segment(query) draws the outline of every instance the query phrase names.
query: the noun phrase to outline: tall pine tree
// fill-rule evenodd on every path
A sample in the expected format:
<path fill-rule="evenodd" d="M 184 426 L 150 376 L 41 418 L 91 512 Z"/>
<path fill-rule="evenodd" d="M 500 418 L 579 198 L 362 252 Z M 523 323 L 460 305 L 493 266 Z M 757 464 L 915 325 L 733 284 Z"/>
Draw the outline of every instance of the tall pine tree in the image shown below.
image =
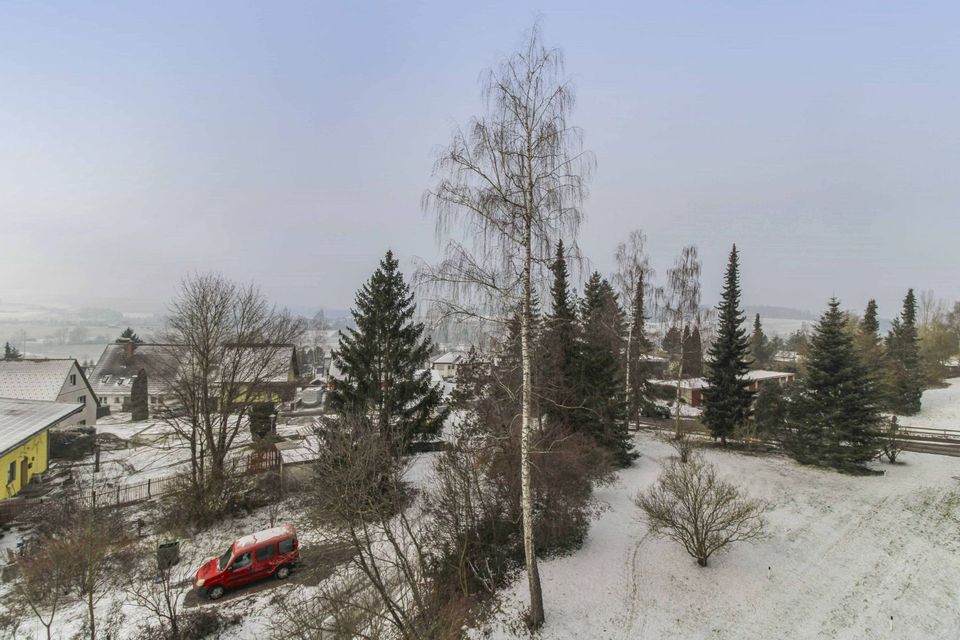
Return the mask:
<path fill-rule="evenodd" d="M 861 465 L 875 457 L 879 449 L 878 432 L 881 419 L 876 401 L 876 388 L 858 356 L 853 339 L 845 329 L 847 317 L 840 309 L 838 300 L 834 297 L 816 327 L 811 342 L 803 393 L 795 414 L 797 421 L 792 453 L 801 461 L 848 469 Z"/>
<path fill-rule="evenodd" d="M 770 351 L 770 346 L 769 341 L 763 331 L 759 313 L 756 313 L 753 327 L 753 331 L 750 337 L 750 354 L 752 358 L 751 368 L 756 369 L 763 369 L 769 366 L 769 361 L 773 354 Z"/>
<path fill-rule="evenodd" d="M 442 399 L 439 389 L 432 384 L 429 371 L 423 369 L 431 348 L 431 342 L 424 334 L 424 325 L 413 320 L 416 309 L 413 296 L 404 280 L 392 251 L 388 251 L 375 272 L 357 293 L 352 314 L 356 326 L 341 334 L 338 348 L 333 353 L 334 361 L 344 376 L 336 385 L 330 396 L 331 406 L 338 411 L 365 417 L 377 425 L 383 435 L 391 440 L 399 451 L 406 449 L 415 437 L 436 432 L 441 426 L 443 416 L 437 414 Z"/>
<path fill-rule="evenodd" d="M 595 271 L 586 284 L 581 308 L 582 342 L 578 355 L 575 385 L 581 401 L 573 415 L 575 426 L 594 435 L 598 443 L 612 452 L 620 465 L 627 466 L 636 457 L 626 423 L 626 408 L 623 395 L 623 314 L 614 291 L 608 282 Z"/>
<path fill-rule="evenodd" d="M 870 299 L 868 303 L 863 316 L 858 325 L 855 341 L 860 359 L 878 390 L 885 390 L 884 381 L 884 348 L 879 333 L 878 307 L 875 299 Z M 885 398 L 882 404 L 886 404 Z"/>
<path fill-rule="evenodd" d="M 685 378 L 700 377 L 703 375 L 703 364 L 702 341 L 699 326 L 695 324 L 692 328 L 689 326 L 685 327 L 683 335 L 683 372 Z"/>
<path fill-rule="evenodd" d="M 632 420 L 638 420 L 650 403 L 647 381 L 651 374 L 646 357 L 652 352 L 652 345 L 646 333 L 645 324 L 646 319 L 645 300 L 645 285 L 643 273 L 641 271 L 636 285 L 630 311 L 630 328 L 628 332 L 626 383 L 625 387 L 627 395 L 628 415 Z"/>
<path fill-rule="evenodd" d="M 542 389 L 540 395 L 545 399 L 544 412 L 550 420 L 569 422 L 571 409 L 577 404 L 575 381 L 579 342 L 579 330 L 576 313 L 576 307 L 569 285 L 569 277 L 563 243 L 558 241 L 555 258 L 551 268 L 553 279 L 551 287 L 552 311 L 544 320 L 539 349 L 543 355 L 541 370 Z"/>
<path fill-rule="evenodd" d="M 22 359 L 22 355 L 20 351 L 13 345 L 12 346 L 10 342 L 6 342 L 4 346 L 4 354 L 3 359 L 9 361 L 14 360 L 18 360 Z"/>
<path fill-rule="evenodd" d="M 735 244 L 730 253 L 721 300 L 717 308 L 718 318 L 718 329 L 716 338 L 709 351 L 706 380 L 708 384 L 704 391 L 703 421 L 709 428 L 714 438 L 719 438 L 722 444 L 726 444 L 727 437 L 731 435 L 749 419 L 753 395 L 743 377 L 748 371 L 749 345 L 743 325 L 745 318 L 740 308 L 739 260 Z"/>
<path fill-rule="evenodd" d="M 889 408 L 894 412 L 901 415 L 914 415 L 921 410 L 921 398 L 925 380 L 919 345 L 918 333 L 916 323 L 917 305 L 913 289 L 909 289 L 904 301 L 900 317 L 895 319 L 887 339 L 887 384 Z"/>

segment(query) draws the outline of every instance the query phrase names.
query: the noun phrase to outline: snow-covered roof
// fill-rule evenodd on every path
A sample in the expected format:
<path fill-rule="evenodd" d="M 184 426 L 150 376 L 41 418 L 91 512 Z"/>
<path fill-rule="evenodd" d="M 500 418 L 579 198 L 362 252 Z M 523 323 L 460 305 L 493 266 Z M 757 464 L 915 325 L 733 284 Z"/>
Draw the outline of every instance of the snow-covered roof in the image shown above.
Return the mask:
<path fill-rule="evenodd" d="M 149 395 L 162 395 L 165 390 L 165 381 L 171 379 L 178 366 L 182 348 L 177 345 L 139 343 L 120 343 L 107 345 L 91 376 L 91 382 L 97 395 L 130 395 L 133 382 L 141 369 L 147 373 Z M 241 372 L 256 370 L 266 382 L 287 382 L 292 367 L 296 374 L 295 348 L 291 345 L 256 345 L 241 348 L 240 354 L 242 358 L 250 358 L 252 365 L 240 367 Z M 254 354 L 264 349 L 272 349 L 269 363 L 261 367 Z M 226 347 L 235 354 L 237 347 Z"/>
<path fill-rule="evenodd" d="M 300 464 L 315 461 L 318 457 L 320 442 L 319 438 L 314 435 L 309 435 L 301 440 L 290 440 L 278 442 L 275 446 L 281 457 L 283 464 L 287 465 L 292 464 Z"/>
<path fill-rule="evenodd" d="M 743 378 L 747 380 L 754 381 L 772 379 L 791 378 L 795 377 L 795 373 L 766 370 L 750 370 Z"/>
<path fill-rule="evenodd" d="M 781 372 L 765 370 L 750 370 L 743 377 L 744 380 L 752 382 L 764 380 L 794 378 L 795 374 L 788 372 Z M 709 386 L 709 382 L 703 377 L 682 379 L 679 386 L 683 389 L 702 389 Z M 658 386 L 676 387 L 677 383 L 676 379 L 664 379 L 662 380 L 649 380 L 650 384 Z"/>
<path fill-rule="evenodd" d="M 432 364 L 458 364 L 467 357 L 465 353 L 458 351 L 449 351 L 439 356 L 432 360 Z"/>
<path fill-rule="evenodd" d="M 0 456 L 47 428 L 54 425 L 65 418 L 83 410 L 84 405 L 79 404 L 7 398 L 0 398 Z"/>
<path fill-rule="evenodd" d="M 148 394 L 153 395 L 162 394 L 164 382 L 177 365 L 175 347 L 171 345 L 139 343 L 108 344 L 91 374 L 90 381 L 98 396 L 109 395 L 130 395 L 133 381 L 141 369 L 147 373 Z"/>
<path fill-rule="evenodd" d="M 696 378 L 688 378 L 680 381 L 680 387 L 683 389 L 701 389 L 709 386 L 708 382 L 702 377 L 698 377 Z M 674 379 L 652 379 L 648 383 L 658 386 L 676 387 L 678 382 Z"/>
<path fill-rule="evenodd" d="M 57 399 L 71 369 L 76 361 L 72 359 L 56 359 L 34 360 L 25 359 L 21 360 L 0 361 L 0 397 L 52 401 Z"/>

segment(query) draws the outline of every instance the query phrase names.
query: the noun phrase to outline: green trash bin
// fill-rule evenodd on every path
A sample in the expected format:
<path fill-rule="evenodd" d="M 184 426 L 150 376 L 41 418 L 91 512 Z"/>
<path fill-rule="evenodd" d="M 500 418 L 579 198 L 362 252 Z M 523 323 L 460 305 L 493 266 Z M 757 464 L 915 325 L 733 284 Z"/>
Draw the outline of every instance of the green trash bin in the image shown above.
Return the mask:
<path fill-rule="evenodd" d="M 179 541 L 167 541 L 159 544 L 157 550 L 157 560 L 159 570 L 163 571 L 169 569 L 178 563 L 180 559 L 179 550 Z"/>

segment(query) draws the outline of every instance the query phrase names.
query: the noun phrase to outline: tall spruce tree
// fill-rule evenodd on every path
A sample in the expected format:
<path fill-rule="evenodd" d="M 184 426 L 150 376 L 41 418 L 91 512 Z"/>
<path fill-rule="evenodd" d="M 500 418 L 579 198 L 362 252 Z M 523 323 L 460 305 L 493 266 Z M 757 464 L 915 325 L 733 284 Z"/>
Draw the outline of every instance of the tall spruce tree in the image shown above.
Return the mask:
<path fill-rule="evenodd" d="M 647 335 L 645 327 L 646 316 L 645 301 L 645 285 L 643 272 L 641 270 L 636 284 L 630 311 L 630 324 L 627 360 L 628 369 L 627 373 L 629 377 L 625 386 L 627 394 L 628 412 L 629 419 L 638 420 L 650 403 L 647 381 L 650 376 L 650 370 L 646 357 L 652 352 L 652 345 Z"/>
<path fill-rule="evenodd" d="M 128 341 L 132 342 L 136 344 L 142 344 L 143 340 L 134 331 L 131 327 L 127 327 L 120 335 L 116 342 L 118 343 Z"/>
<path fill-rule="evenodd" d="M 718 320 L 717 336 L 709 351 L 706 380 L 708 384 L 704 391 L 703 421 L 708 427 L 713 437 L 719 438 L 723 446 L 732 434 L 750 418 L 753 395 L 744 377 L 748 370 L 749 345 L 743 325 L 745 318 L 740 308 L 739 259 L 735 244 L 730 253 L 720 302 L 717 308 Z"/>
<path fill-rule="evenodd" d="M 3 359 L 9 361 L 14 360 L 18 360 L 22 359 L 22 355 L 20 351 L 13 345 L 12 346 L 10 342 L 6 342 L 4 346 L 4 354 Z"/>
<path fill-rule="evenodd" d="M 689 326 L 685 327 L 683 335 L 683 370 L 685 378 L 696 377 L 701 377 L 703 374 L 703 363 L 702 342 L 700 330 L 698 325 L 694 325 L 692 328 Z"/>
<path fill-rule="evenodd" d="M 579 327 L 577 322 L 576 307 L 569 285 L 569 277 L 562 239 L 557 245 L 555 258 L 551 266 L 553 278 L 551 289 L 552 312 L 544 318 L 539 350 L 543 353 L 541 371 L 542 389 L 540 395 L 545 399 L 544 412 L 548 419 L 569 422 L 571 409 L 578 401 L 575 386 L 576 369 L 579 345 Z"/>
<path fill-rule="evenodd" d="M 614 291 L 608 282 L 595 272 L 586 283 L 581 309 L 582 338 L 577 360 L 576 388 L 581 403 L 573 413 L 575 427 L 593 434 L 599 444 L 611 451 L 619 464 L 627 467 L 636 457 L 625 419 L 626 406 L 623 395 L 623 314 Z"/>
<path fill-rule="evenodd" d="M 902 415 L 914 415 L 921 410 L 921 398 L 925 380 L 916 323 L 917 305 L 913 289 L 909 289 L 904 301 L 900 316 L 893 321 L 891 330 L 887 339 L 887 388 L 889 407 L 893 412 Z"/>
<path fill-rule="evenodd" d="M 763 330 L 759 313 L 756 313 L 753 327 L 753 331 L 750 337 L 750 355 L 752 359 L 751 368 L 756 369 L 763 369 L 769 366 L 770 359 L 773 354 L 770 351 L 770 343 Z"/>
<path fill-rule="evenodd" d="M 423 368 L 431 350 L 431 342 L 424 334 L 424 324 L 413 320 L 416 309 L 413 296 L 391 251 L 387 251 L 377 270 L 357 293 L 352 316 L 356 327 L 341 333 L 338 348 L 333 352 L 334 361 L 344 376 L 336 385 L 330 396 L 331 406 L 338 411 L 365 417 L 377 425 L 383 435 L 391 440 L 399 451 L 405 450 L 416 437 L 434 433 L 441 427 L 443 416 L 437 414 L 442 398 L 439 389 L 431 383 L 430 373 Z"/>
<path fill-rule="evenodd" d="M 861 361 L 877 387 L 878 393 L 882 389 L 885 393 L 884 368 L 884 349 L 879 333 L 878 307 L 875 299 L 870 299 L 868 303 L 863 316 L 859 323 L 855 342 Z M 881 403 L 886 405 L 886 399 Z"/>
<path fill-rule="evenodd" d="M 822 464 L 843 469 L 851 469 L 876 457 L 879 447 L 878 433 L 881 419 L 876 401 L 876 388 L 857 354 L 853 339 L 845 329 L 847 315 L 839 309 L 839 300 L 833 298 L 817 325 L 811 341 L 803 392 L 796 414 L 796 434 L 791 452 L 803 462 Z"/>

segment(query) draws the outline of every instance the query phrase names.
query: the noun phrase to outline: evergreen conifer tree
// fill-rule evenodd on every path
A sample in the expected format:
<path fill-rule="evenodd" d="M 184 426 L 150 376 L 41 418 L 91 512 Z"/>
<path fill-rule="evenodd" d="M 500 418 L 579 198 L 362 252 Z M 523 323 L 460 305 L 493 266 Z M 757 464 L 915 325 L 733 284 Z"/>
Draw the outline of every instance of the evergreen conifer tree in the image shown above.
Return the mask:
<path fill-rule="evenodd" d="M 735 244 L 730 253 L 721 299 L 717 308 L 718 318 L 717 336 L 709 351 L 706 380 L 708 384 L 704 391 L 703 421 L 710 430 L 714 438 L 719 438 L 722 444 L 750 417 L 753 393 L 747 389 L 748 383 L 743 379 L 748 370 L 749 345 L 743 325 L 745 318 L 740 308 L 739 260 Z"/>
<path fill-rule="evenodd" d="M 623 395 L 623 314 L 612 286 L 595 271 L 587 282 L 581 307 L 582 343 L 578 355 L 576 387 L 581 403 L 573 415 L 575 426 L 594 435 L 598 443 L 612 452 L 620 465 L 627 466 L 636 458 L 626 424 L 626 408 Z"/>
<path fill-rule="evenodd" d="M 551 269 L 554 278 L 551 287 L 552 313 L 544 318 L 539 350 L 543 353 L 541 370 L 542 390 L 541 395 L 546 399 L 544 410 L 549 419 L 569 422 L 571 408 L 577 404 L 575 385 L 579 333 L 574 300 L 567 281 L 569 277 L 563 243 L 559 240 Z"/>
<path fill-rule="evenodd" d="M 861 465 L 875 457 L 879 449 L 879 434 L 880 416 L 876 402 L 876 389 L 860 360 L 852 338 L 845 329 L 846 315 L 840 309 L 838 300 L 834 297 L 817 325 L 811 342 L 803 393 L 798 408 L 796 430 L 792 453 L 802 461 L 848 469 Z"/>
<path fill-rule="evenodd" d="M 650 401 L 648 397 L 647 380 L 651 374 L 645 358 L 652 352 L 652 346 L 645 329 L 646 315 L 644 293 L 645 282 L 641 271 L 635 288 L 630 313 L 630 325 L 628 350 L 629 382 L 626 386 L 627 390 L 628 415 L 631 419 L 638 420 Z"/>
<path fill-rule="evenodd" d="M 703 375 L 703 364 L 702 341 L 699 326 L 695 325 L 692 328 L 688 326 L 684 328 L 683 341 L 683 372 L 685 378 L 700 377 Z"/>
<path fill-rule="evenodd" d="M 10 342 L 6 342 L 4 346 L 4 360 L 18 360 L 22 359 L 22 355 L 20 351 L 13 345 L 12 346 Z"/>
<path fill-rule="evenodd" d="M 131 327 L 127 327 L 121 334 L 117 342 L 127 341 L 128 340 L 134 343 L 138 344 L 142 344 L 143 340 L 137 335 Z"/>
<path fill-rule="evenodd" d="M 855 341 L 860 359 L 878 390 L 885 389 L 883 376 L 884 372 L 884 349 L 879 333 L 878 309 L 875 299 L 870 299 L 868 303 L 863 316 L 859 323 Z M 886 404 L 886 399 L 880 404 Z"/>
<path fill-rule="evenodd" d="M 132 421 L 143 421 L 149 419 L 148 386 L 148 378 L 145 369 L 140 369 L 133 381 L 131 388 L 131 395 L 130 399 L 131 407 L 131 417 Z"/>
<path fill-rule="evenodd" d="M 443 416 L 436 415 L 442 400 L 439 389 L 431 383 L 430 373 L 423 368 L 431 350 L 431 342 L 424 334 L 424 324 L 413 320 L 416 309 L 413 295 L 405 282 L 391 251 L 387 251 L 377 270 L 357 293 L 352 314 L 356 328 L 350 328 L 340 335 L 339 345 L 333 355 L 336 364 L 345 377 L 337 383 L 330 396 L 331 406 L 338 411 L 363 416 L 373 421 L 384 435 L 402 452 L 415 437 L 434 433 L 441 427 Z"/>
<path fill-rule="evenodd" d="M 903 308 L 899 317 L 895 319 L 887 339 L 887 383 L 889 407 L 893 412 L 903 415 L 914 415 L 921 410 L 921 398 L 925 379 L 920 352 L 918 333 L 916 323 L 917 305 L 913 289 L 909 289 L 903 303 Z"/>
<path fill-rule="evenodd" d="M 758 369 L 763 369 L 769 366 L 769 362 L 772 355 L 769 342 L 763 330 L 759 313 L 757 313 L 754 320 L 753 329 L 750 339 L 750 354 L 752 358 L 751 368 Z"/>

